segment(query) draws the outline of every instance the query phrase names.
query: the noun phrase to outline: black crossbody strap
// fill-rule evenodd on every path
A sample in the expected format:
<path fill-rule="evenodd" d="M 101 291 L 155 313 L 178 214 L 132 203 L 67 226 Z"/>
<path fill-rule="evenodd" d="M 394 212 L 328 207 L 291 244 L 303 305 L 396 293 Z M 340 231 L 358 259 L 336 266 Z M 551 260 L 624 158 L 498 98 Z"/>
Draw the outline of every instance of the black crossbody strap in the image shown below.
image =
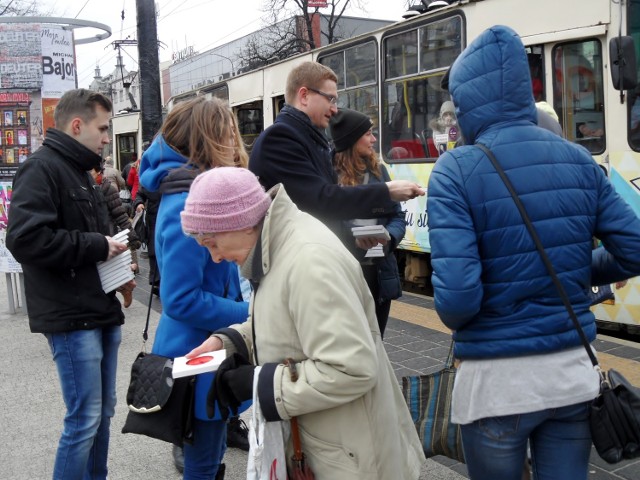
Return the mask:
<path fill-rule="evenodd" d="M 598 362 L 592 350 L 584 332 L 579 322 L 566 292 L 562 283 L 558 277 L 552 264 L 546 253 L 537 233 L 521 201 L 509 179 L 490 149 L 480 143 L 475 145 L 482 150 L 490 160 L 510 193 L 531 236 L 541 257 L 543 262 L 549 273 L 553 281 L 575 327 L 594 367 L 598 367 Z"/>
<path fill-rule="evenodd" d="M 153 271 L 151 278 L 150 288 L 150 292 L 148 304 L 145 327 L 142 334 L 143 338 L 143 346 L 142 351 L 146 351 L 145 348 L 146 342 L 148 338 L 148 331 L 149 327 L 150 315 L 151 308 L 153 296 L 153 291 L 156 277 L 156 273 L 157 267 Z"/>

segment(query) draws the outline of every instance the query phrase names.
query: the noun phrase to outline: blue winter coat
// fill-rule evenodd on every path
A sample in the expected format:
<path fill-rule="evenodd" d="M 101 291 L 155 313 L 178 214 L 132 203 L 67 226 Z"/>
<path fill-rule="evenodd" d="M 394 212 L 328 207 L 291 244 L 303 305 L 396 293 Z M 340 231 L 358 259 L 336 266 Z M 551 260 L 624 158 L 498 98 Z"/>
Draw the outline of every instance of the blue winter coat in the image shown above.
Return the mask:
<path fill-rule="evenodd" d="M 186 236 L 182 231 L 180 213 L 184 208 L 190 184 L 197 172 L 186 167 L 187 159 L 172 149 L 158 136 L 142 157 L 141 166 L 141 184 L 149 191 L 162 193 L 156 223 L 155 246 L 158 265 L 161 275 L 160 293 L 163 309 L 156 333 L 152 351 L 157 354 L 172 357 L 182 356 L 200 344 L 215 330 L 245 321 L 248 315 L 248 303 L 237 300 L 241 298 L 237 266 L 229 262 L 214 263 L 206 248 L 199 246 L 195 240 Z M 208 420 L 206 413 L 206 397 L 214 376 L 213 374 L 201 374 L 196 376 L 196 418 Z M 218 411 L 213 419 L 220 419 Z"/>
<path fill-rule="evenodd" d="M 454 330 L 458 358 L 485 358 L 550 352 L 581 345 L 578 336 L 508 191 L 485 154 L 472 144 L 482 143 L 492 150 L 518 193 L 569 296 L 589 340 L 595 339 L 596 327 L 586 291 L 591 284 L 601 285 L 640 274 L 640 222 L 628 205 L 616 194 L 608 180 L 586 150 L 538 127 L 526 53 L 518 35 L 507 27 L 497 26 L 483 32 L 461 55 L 451 67 L 449 85 L 461 130 L 467 145 L 446 152 L 435 165 L 428 187 L 428 222 L 432 251 L 433 281 L 436 310 L 445 324 Z M 606 250 L 598 249 L 592 256 L 591 241 L 593 236 L 601 239 Z"/>

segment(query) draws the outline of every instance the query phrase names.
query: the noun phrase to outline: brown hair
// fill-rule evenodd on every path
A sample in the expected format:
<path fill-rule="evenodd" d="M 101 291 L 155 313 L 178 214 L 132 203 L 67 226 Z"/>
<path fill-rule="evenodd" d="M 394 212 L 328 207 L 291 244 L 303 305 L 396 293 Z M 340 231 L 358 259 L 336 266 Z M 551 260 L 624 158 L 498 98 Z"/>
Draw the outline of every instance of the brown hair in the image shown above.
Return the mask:
<path fill-rule="evenodd" d="M 166 143 L 189 159 L 189 163 L 196 166 L 199 170 L 204 171 L 214 167 L 247 167 L 249 159 L 238 129 L 238 121 L 226 102 L 215 97 L 209 98 L 199 96 L 180 103 L 170 111 L 160 131 Z M 234 149 L 234 154 L 232 162 L 226 159 L 229 149 Z M 231 147 L 226 142 L 232 136 L 235 140 L 235 146 Z"/>
<path fill-rule="evenodd" d="M 360 185 L 362 181 L 362 177 L 365 173 L 367 169 L 376 177 L 380 179 L 382 175 L 380 164 L 377 154 L 373 152 L 365 158 L 356 153 L 356 143 L 347 150 L 335 153 L 334 159 L 334 163 L 339 179 L 338 184 L 348 186 Z"/>
<path fill-rule="evenodd" d="M 294 101 L 298 91 L 301 87 L 308 87 L 316 89 L 320 89 L 322 83 L 328 79 L 337 83 L 337 77 L 334 71 L 328 67 L 316 62 L 307 61 L 299 65 L 292 70 L 287 77 L 285 93 L 285 102 L 291 105 Z"/>
<path fill-rule="evenodd" d="M 99 106 L 108 112 L 112 112 L 112 103 L 110 99 L 98 92 L 91 91 L 86 89 L 75 89 L 66 92 L 60 99 L 54 111 L 54 122 L 57 129 L 64 129 L 74 118 L 79 117 L 85 122 L 90 122 L 97 116 L 96 107 Z"/>

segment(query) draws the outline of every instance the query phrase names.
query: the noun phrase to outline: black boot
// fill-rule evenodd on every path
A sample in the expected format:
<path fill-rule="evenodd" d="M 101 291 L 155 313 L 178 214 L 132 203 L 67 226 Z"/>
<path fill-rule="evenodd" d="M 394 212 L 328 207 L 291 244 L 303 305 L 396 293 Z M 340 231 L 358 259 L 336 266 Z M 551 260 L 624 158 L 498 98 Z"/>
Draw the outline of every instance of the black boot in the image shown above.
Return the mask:
<path fill-rule="evenodd" d="M 183 473 L 184 469 L 184 456 L 182 447 L 176 445 L 172 445 L 172 454 L 175 467 L 179 473 Z"/>
<path fill-rule="evenodd" d="M 217 473 L 214 480 L 224 480 L 225 473 L 226 467 L 224 463 L 223 463 L 219 465 Z"/>
<path fill-rule="evenodd" d="M 238 448 L 245 451 L 249 451 L 248 428 L 245 422 L 238 417 L 231 417 L 227 425 L 227 446 L 231 448 Z"/>

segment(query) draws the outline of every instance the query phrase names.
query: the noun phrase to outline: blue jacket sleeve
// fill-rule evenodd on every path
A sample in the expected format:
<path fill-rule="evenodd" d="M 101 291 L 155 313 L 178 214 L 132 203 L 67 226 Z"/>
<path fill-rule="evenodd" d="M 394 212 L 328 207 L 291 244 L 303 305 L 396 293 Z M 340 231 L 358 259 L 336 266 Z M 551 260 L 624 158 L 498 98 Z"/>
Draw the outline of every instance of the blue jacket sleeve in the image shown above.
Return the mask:
<path fill-rule="evenodd" d="M 473 221 L 461 186 L 462 177 L 451 157 L 447 160 L 448 154 L 444 154 L 436 164 L 430 178 L 427 192 L 428 196 L 427 203 L 429 235 L 431 247 L 432 279 L 436 311 L 445 325 L 453 330 L 457 330 L 474 318 L 480 310 L 483 296 L 483 289 L 481 280 L 482 268 Z"/>
<path fill-rule="evenodd" d="M 631 208 L 613 188 L 611 184 L 597 166 L 595 168 L 598 181 L 598 208 L 596 220 L 595 237 L 602 241 L 603 247 L 592 251 L 592 285 L 601 285 L 623 280 L 636 276 L 640 274 L 640 220 L 636 214 Z"/>

